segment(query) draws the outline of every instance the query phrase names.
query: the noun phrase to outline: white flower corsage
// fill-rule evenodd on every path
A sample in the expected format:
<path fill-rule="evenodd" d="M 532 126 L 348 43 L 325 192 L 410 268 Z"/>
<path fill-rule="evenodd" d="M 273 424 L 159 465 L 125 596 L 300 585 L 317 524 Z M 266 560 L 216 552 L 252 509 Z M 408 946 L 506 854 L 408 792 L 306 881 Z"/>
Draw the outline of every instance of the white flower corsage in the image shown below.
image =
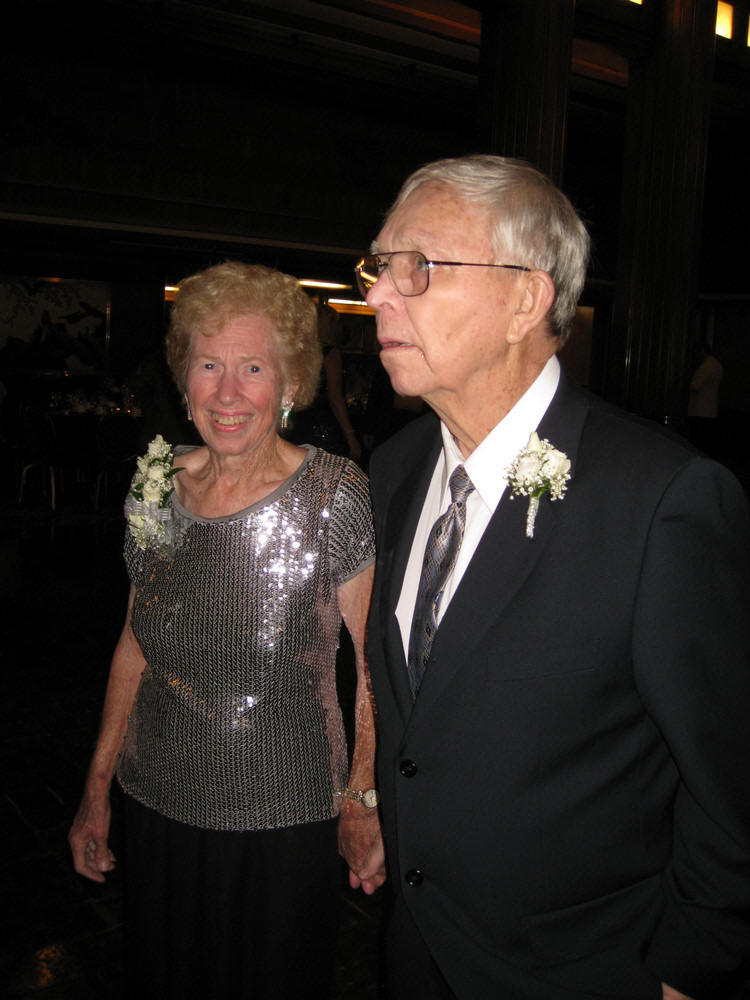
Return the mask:
<path fill-rule="evenodd" d="M 180 470 L 173 465 L 173 449 L 160 434 L 149 444 L 147 454 L 137 460 L 137 470 L 125 503 L 125 510 L 130 532 L 138 547 L 143 550 L 150 546 L 170 551 L 179 541 L 179 526 L 173 514 L 170 498 L 174 490 L 173 477 Z"/>
<path fill-rule="evenodd" d="M 539 498 L 548 491 L 552 501 L 562 498 L 567 488 L 566 484 L 570 477 L 571 463 L 566 454 L 554 448 L 548 440 L 539 438 L 536 432 L 532 432 L 527 445 L 515 459 L 506 474 L 506 478 L 511 490 L 510 497 L 525 496 L 530 497 L 526 525 L 526 537 L 533 538 L 535 521 L 539 505 Z"/>

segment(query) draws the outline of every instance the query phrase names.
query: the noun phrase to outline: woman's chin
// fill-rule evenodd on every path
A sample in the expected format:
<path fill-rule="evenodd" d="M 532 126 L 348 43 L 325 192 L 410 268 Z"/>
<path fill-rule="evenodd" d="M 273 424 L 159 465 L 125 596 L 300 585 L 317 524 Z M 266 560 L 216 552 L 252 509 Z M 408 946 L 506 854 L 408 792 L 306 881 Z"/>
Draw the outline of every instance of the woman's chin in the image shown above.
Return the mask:
<path fill-rule="evenodd" d="M 276 435 L 275 427 L 271 427 L 259 435 L 257 426 L 249 422 L 241 425 L 234 425 L 229 427 L 212 423 L 201 436 L 209 449 L 217 454 L 230 456 L 248 454 L 268 444 Z"/>

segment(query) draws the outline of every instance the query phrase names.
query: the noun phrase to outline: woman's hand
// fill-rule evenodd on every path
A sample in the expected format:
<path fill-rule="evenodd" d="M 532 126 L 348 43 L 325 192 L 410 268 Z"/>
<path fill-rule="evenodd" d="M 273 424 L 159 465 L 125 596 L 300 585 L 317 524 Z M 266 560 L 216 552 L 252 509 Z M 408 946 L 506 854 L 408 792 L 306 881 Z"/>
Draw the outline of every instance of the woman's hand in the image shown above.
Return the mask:
<path fill-rule="evenodd" d="M 71 849 L 76 872 L 94 881 L 101 883 L 105 881 L 105 873 L 114 869 L 116 860 L 108 844 L 111 811 L 108 792 L 93 794 L 87 789 L 68 835 L 68 839 Z"/>
<path fill-rule="evenodd" d="M 370 809 L 358 803 L 344 800 L 339 821 L 338 836 L 339 852 L 349 866 L 349 884 L 354 889 L 361 888 L 368 896 L 373 893 L 386 881 L 385 855 L 381 829 L 377 809 Z"/>
<path fill-rule="evenodd" d="M 375 756 L 375 709 L 365 655 L 365 629 L 371 596 L 374 567 L 370 566 L 338 587 L 337 593 L 342 616 L 351 636 L 354 650 L 357 681 L 355 700 L 355 737 L 351 768 L 348 785 L 352 788 L 367 789 L 375 786 L 374 760 Z M 367 808 L 362 803 L 343 797 L 339 822 L 339 852 L 350 867 L 349 881 L 352 888 L 361 888 L 369 896 L 385 881 L 386 875 L 384 846 L 377 808 Z"/>
<path fill-rule="evenodd" d="M 68 835 L 76 872 L 97 882 L 104 882 L 104 873 L 115 868 L 115 858 L 108 845 L 111 810 L 109 796 L 109 791 L 117 760 L 127 729 L 128 719 L 145 664 L 145 659 L 131 628 L 131 618 L 135 592 L 131 586 L 125 623 L 113 656 L 102 715 L 102 721 L 82 800 Z"/>

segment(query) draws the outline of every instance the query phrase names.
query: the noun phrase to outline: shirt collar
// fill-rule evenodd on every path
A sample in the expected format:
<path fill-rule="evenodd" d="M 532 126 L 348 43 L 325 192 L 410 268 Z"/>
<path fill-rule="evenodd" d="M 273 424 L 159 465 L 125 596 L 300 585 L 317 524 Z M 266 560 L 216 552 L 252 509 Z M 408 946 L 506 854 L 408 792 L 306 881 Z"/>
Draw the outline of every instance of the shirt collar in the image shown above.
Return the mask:
<path fill-rule="evenodd" d="M 527 445 L 530 434 L 537 429 L 558 387 L 561 369 L 557 358 L 554 354 L 548 361 L 535 381 L 500 422 L 496 425 L 471 454 L 468 459 L 464 459 L 452 435 L 446 426 L 441 421 L 444 461 L 442 488 L 445 495 L 450 476 L 457 466 L 462 464 L 473 483 L 477 494 L 491 511 L 495 509 L 506 487 L 505 473 L 519 453 Z"/>

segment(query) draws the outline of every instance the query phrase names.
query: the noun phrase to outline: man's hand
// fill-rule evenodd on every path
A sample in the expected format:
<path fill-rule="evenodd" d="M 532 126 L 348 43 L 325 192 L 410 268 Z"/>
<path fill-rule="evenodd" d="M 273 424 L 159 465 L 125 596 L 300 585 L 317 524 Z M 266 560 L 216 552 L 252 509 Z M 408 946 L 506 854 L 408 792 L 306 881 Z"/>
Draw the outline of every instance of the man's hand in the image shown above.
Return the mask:
<path fill-rule="evenodd" d="M 691 998 L 686 995 L 667 985 L 662 982 L 663 1000 L 691 1000 Z"/>
<path fill-rule="evenodd" d="M 349 884 L 354 889 L 361 888 L 367 895 L 371 895 L 384 883 L 386 876 L 384 845 L 377 810 L 367 808 L 361 804 L 345 800 L 342 805 L 338 833 L 339 852 L 349 866 Z"/>

